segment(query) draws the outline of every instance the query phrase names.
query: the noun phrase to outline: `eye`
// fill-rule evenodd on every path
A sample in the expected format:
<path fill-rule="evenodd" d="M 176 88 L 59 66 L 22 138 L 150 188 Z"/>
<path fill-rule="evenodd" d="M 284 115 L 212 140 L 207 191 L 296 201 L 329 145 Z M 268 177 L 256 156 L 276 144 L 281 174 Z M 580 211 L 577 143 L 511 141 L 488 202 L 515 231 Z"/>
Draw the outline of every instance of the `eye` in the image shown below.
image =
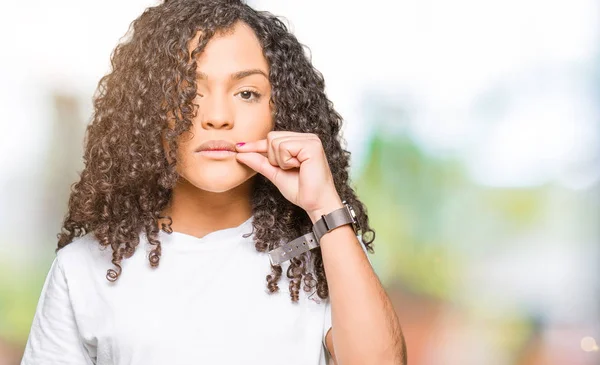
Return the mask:
<path fill-rule="evenodd" d="M 247 89 L 249 90 L 244 90 L 240 91 L 237 95 L 241 95 L 240 96 L 244 101 L 251 102 L 257 102 L 261 99 L 261 94 L 256 91 Z"/>

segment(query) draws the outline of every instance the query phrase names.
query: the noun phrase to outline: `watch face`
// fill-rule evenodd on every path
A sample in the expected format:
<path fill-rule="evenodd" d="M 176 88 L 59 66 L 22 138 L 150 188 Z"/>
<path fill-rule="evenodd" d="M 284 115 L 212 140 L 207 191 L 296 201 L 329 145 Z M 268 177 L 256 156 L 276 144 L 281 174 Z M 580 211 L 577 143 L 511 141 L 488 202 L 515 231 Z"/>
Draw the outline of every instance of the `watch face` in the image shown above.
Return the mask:
<path fill-rule="evenodd" d="M 352 218 L 355 223 L 357 221 L 355 212 L 353 208 L 351 207 L 353 206 L 348 205 L 349 210 Z"/>
<path fill-rule="evenodd" d="M 352 218 L 352 226 L 355 233 L 358 234 L 359 230 L 360 230 L 354 209 L 349 205 L 347 205 L 349 211 Z"/>

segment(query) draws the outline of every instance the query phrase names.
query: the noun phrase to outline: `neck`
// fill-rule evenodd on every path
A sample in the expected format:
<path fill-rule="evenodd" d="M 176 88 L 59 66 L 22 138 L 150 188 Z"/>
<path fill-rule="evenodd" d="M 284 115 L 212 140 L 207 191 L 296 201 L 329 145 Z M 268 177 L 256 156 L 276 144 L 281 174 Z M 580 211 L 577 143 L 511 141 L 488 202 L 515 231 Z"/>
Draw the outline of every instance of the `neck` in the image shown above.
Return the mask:
<path fill-rule="evenodd" d="M 173 189 L 170 204 L 161 212 L 161 216 L 168 216 L 172 217 L 171 230 L 201 238 L 207 234 L 214 231 L 238 226 L 252 216 L 252 210 L 250 198 L 254 179 L 250 178 L 240 185 L 225 192 L 212 192 L 199 189 L 182 178 Z"/>

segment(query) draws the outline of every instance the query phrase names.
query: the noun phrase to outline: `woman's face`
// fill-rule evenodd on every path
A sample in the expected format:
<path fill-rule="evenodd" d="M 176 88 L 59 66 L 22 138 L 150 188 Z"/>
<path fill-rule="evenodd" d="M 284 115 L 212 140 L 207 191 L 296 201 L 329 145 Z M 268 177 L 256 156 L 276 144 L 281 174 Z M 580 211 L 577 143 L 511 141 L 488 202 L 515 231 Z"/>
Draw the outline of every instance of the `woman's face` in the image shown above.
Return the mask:
<path fill-rule="evenodd" d="M 231 32 L 214 36 L 197 59 L 197 95 L 194 103 L 200 105 L 190 133 L 183 133 L 179 142 L 177 171 L 189 183 L 202 190 L 213 192 L 222 192 L 227 191 L 243 183 L 257 173 L 235 159 L 235 152 L 196 152 L 201 145 L 212 140 L 223 140 L 232 144 L 253 140 L 264 139 L 273 128 L 271 104 L 271 85 L 268 78 L 269 73 L 268 64 L 263 55 L 261 46 L 253 31 L 244 22 L 238 22 Z M 188 46 L 190 53 L 196 47 L 199 33 Z"/>

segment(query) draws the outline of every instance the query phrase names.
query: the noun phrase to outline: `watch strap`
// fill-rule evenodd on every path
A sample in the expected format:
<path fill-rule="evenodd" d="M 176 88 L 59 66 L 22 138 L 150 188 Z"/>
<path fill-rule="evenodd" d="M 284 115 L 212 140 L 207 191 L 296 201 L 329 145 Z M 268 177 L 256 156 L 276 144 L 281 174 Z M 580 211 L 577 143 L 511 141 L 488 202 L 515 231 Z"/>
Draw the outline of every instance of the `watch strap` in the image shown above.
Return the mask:
<path fill-rule="evenodd" d="M 314 248 L 318 247 L 319 244 L 314 235 L 312 231 L 293 240 L 273 250 L 268 253 L 271 265 L 278 265 L 285 261 L 289 260 L 294 257 L 298 256 Z"/>
<path fill-rule="evenodd" d="M 355 224 L 356 222 L 351 210 L 351 206 L 344 201 L 344 207 L 337 209 L 330 213 L 322 216 L 313 226 L 312 231 L 268 252 L 271 265 L 278 265 L 285 261 L 309 251 L 314 248 L 318 247 L 321 237 L 326 233 L 340 226 L 348 224 Z"/>
<path fill-rule="evenodd" d="M 354 222 L 353 218 L 346 203 L 343 208 L 337 209 L 330 213 L 322 216 L 313 226 L 313 232 L 318 242 L 320 242 L 321 237 L 326 233 L 340 226 L 352 223 Z"/>

